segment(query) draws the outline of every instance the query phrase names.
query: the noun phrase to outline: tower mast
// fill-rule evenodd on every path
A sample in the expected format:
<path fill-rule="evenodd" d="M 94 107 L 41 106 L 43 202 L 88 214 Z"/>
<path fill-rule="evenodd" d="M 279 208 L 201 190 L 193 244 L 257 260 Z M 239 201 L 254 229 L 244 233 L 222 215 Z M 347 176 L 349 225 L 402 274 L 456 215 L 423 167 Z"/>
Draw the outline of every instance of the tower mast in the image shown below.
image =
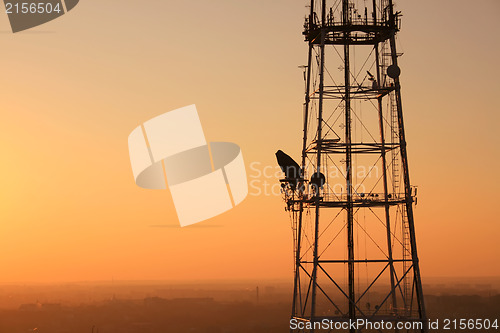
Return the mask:
<path fill-rule="evenodd" d="M 298 180 L 283 179 L 283 191 L 287 209 L 292 212 L 294 239 L 294 287 L 292 307 L 293 332 L 316 332 L 325 319 L 330 325 L 363 319 L 372 323 L 391 322 L 393 331 L 399 332 L 395 325 L 399 322 L 409 323 L 410 327 L 403 327 L 406 332 L 427 332 L 425 310 L 417 251 L 413 210 L 416 193 L 410 183 L 403 115 L 396 40 L 401 14 L 394 11 L 393 0 L 374 0 L 370 3 L 352 0 L 311 0 L 309 13 L 304 26 L 304 35 L 309 47 L 305 78 L 306 82 L 304 109 L 301 172 Z M 371 327 L 349 327 L 350 332 L 368 331 Z"/>

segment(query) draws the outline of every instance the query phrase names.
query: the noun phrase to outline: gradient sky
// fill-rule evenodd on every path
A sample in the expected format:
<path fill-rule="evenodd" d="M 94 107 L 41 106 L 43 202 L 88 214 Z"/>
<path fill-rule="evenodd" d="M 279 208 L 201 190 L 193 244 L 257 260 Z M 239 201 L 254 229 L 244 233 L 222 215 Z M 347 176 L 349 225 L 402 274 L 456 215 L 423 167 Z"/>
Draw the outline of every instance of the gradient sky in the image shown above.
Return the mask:
<path fill-rule="evenodd" d="M 240 144 L 250 177 L 257 175 L 250 163 L 275 166 L 274 152 L 280 148 L 298 158 L 300 153 L 303 89 L 302 71 L 297 67 L 306 63 L 306 47 L 301 34 L 306 1 L 264 0 L 122 1 L 84 0 L 67 15 L 29 31 L 12 35 L 6 14 L 0 15 L 1 70 L 0 127 L 1 162 L 0 167 L 0 282 L 46 282 L 108 280 L 167 280 L 292 278 L 292 232 L 280 196 L 250 196 L 236 208 L 199 225 L 180 229 L 169 191 L 144 190 L 135 185 L 129 163 L 127 137 L 136 126 L 161 113 L 195 103 L 209 141 L 228 141 Z M 499 65 L 500 3 L 496 0 L 464 1 L 397 1 L 404 16 L 400 41 L 403 97 L 412 184 L 420 186 L 415 218 L 422 276 L 499 276 L 500 232 L 497 203 L 499 179 Z"/>

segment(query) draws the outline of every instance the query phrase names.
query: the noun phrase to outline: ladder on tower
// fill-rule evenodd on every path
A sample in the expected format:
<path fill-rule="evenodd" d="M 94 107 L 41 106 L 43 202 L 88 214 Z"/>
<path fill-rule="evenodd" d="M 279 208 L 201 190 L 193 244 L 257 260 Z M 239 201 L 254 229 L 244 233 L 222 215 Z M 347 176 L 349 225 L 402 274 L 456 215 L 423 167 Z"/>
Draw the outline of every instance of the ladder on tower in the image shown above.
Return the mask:
<path fill-rule="evenodd" d="M 412 264 L 411 242 L 409 228 L 409 222 L 407 212 L 407 208 L 404 204 L 397 208 L 397 214 L 401 216 L 402 222 L 402 237 L 403 275 L 409 269 Z M 390 130 L 390 138 L 392 146 L 396 146 L 400 144 L 399 132 L 399 119 L 397 102 L 395 92 L 393 91 L 389 93 L 388 106 Z M 391 165 L 392 183 L 394 196 L 399 198 L 406 195 L 401 193 L 401 165 L 399 149 L 393 149 L 391 152 Z M 402 281 L 403 303 L 404 308 L 402 314 L 406 315 L 410 315 L 411 310 L 412 290 L 412 283 L 413 279 L 411 274 L 406 274 Z M 381 74 L 383 72 L 383 85 L 387 87 L 393 83 L 387 82 L 390 80 L 386 74 L 388 68 L 393 62 L 388 40 L 382 44 Z M 398 52 L 395 56 L 399 57 L 403 54 Z"/>
<path fill-rule="evenodd" d="M 391 143 L 396 146 L 399 142 L 399 136 L 398 131 L 399 125 L 397 105 L 394 92 L 389 93 L 389 102 L 390 106 L 389 110 L 390 114 L 390 121 Z M 391 155 L 392 177 L 393 192 L 396 197 L 400 196 L 399 195 L 400 175 L 400 171 L 399 150 L 393 149 Z"/>
<path fill-rule="evenodd" d="M 407 214 L 407 210 L 406 206 L 402 206 L 402 221 L 403 229 L 402 227 L 403 236 L 403 272 L 405 272 L 409 269 L 412 264 L 411 243 L 409 227 L 409 223 Z M 411 309 L 411 304 L 410 304 L 412 297 L 412 282 L 413 280 L 411 275 L 407 274 L 403 280 L 403 292 L 405 311 L 408 316 Z"/>
<path fill-rule="evenodd" d="M 397 103 L 394 91 L 393 91 L 388 94 L 389 98 L 388 104 L 390 131 L 390 141 L 393 146 L 399 144 L 399 127 Z M 387 75 L 387 69 L 392 63 L 392 54 L 390 50 L 389 41 L 386 41 L 381 44 L 381 55 L 382 53 L 380 68 L 382 75 L 381 81 L 383 87 L 388 87 L 391 83 L 387 82 L 390 80 Z M 396 197 L 399 197 L 400 177 L 400 171 L 399 150 L 394 148 L 391 153 L 392 182 L 393 192 Z M 396 54 L 398 57 L 402 54 Z"/>

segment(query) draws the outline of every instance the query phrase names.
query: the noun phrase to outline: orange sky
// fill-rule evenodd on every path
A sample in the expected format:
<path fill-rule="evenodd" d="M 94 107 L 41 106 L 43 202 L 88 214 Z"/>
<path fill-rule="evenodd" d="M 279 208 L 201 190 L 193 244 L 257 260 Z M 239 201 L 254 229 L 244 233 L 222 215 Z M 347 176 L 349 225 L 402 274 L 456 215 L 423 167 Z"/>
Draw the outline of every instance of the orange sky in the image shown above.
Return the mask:
<path fill-rule="evenodd" d="M 0 177 L 0 282 L 49 282 L 95 280 L 239 279 L 287 278 L 292 276 L 292 238 L 290 224 L 279 196 L 250 196 L 235 209 L 199 225 L 180 229 L 169 192 L 139 189 L 134 183 L 129 163 L 127 135 L 142 122 L 169 110 L 196 103 L 208 141 L 228 141 L 240 144 L 250 177 L 253 173 L 249 166 L 253 162 L 275 166 L 274 153 L 278 148 L 299 157 L 303 90 L 302 71 L 296 67 L 306 62 L 306 47 L 301 35 L 305 1 L 251 1 L 227 0 L 176 2 L 135 2 L 84 0 L 66 16 L 25 33 L 10 34 L 6 15 L 0 15 L 1 70 Z M 404 14 L 400 38 L 403 97 L 412 183 L 419 186 L 419 203 L 415 212 L 422 276 L 500 276 L 498 240 L 500 225 L 496 206 L 500 140 L 497 133 L 500 79 L 498 35 L 500 31 L 497 15 L 500 6 L 496 0 L 482 0 L 474 5 L 466 1 L 399 1 L 398 8 Z"/>

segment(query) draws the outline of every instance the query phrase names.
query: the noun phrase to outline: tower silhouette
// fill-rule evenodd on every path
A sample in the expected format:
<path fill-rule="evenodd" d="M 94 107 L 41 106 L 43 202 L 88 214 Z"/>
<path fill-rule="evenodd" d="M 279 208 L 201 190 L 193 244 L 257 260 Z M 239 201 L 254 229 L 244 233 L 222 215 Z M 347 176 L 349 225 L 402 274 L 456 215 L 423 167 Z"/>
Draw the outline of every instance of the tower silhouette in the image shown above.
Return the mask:
<path fill-rule="evenodd" d="M 396 35 L 400 28 L 401 13 L 396 11 L 392 0 L 311 0 L 303 34 L 308 45 L 308 64 L 304 66 L 305 94 L 301 171 L 297 179 L 282 178 L 282 193 L 292 220 L 295 268 L 291 332 L 311 332 L 326 328 L 348 328 L 349 332 L 386 330 L 398 332 L 426 332 L 426 318 L 417 252 L 413 213 L 417 190 L 410 182 L 404 125 L 401 92 Z M 357 326 L 345 326 L 351 321 L 357 321 Z"/>

